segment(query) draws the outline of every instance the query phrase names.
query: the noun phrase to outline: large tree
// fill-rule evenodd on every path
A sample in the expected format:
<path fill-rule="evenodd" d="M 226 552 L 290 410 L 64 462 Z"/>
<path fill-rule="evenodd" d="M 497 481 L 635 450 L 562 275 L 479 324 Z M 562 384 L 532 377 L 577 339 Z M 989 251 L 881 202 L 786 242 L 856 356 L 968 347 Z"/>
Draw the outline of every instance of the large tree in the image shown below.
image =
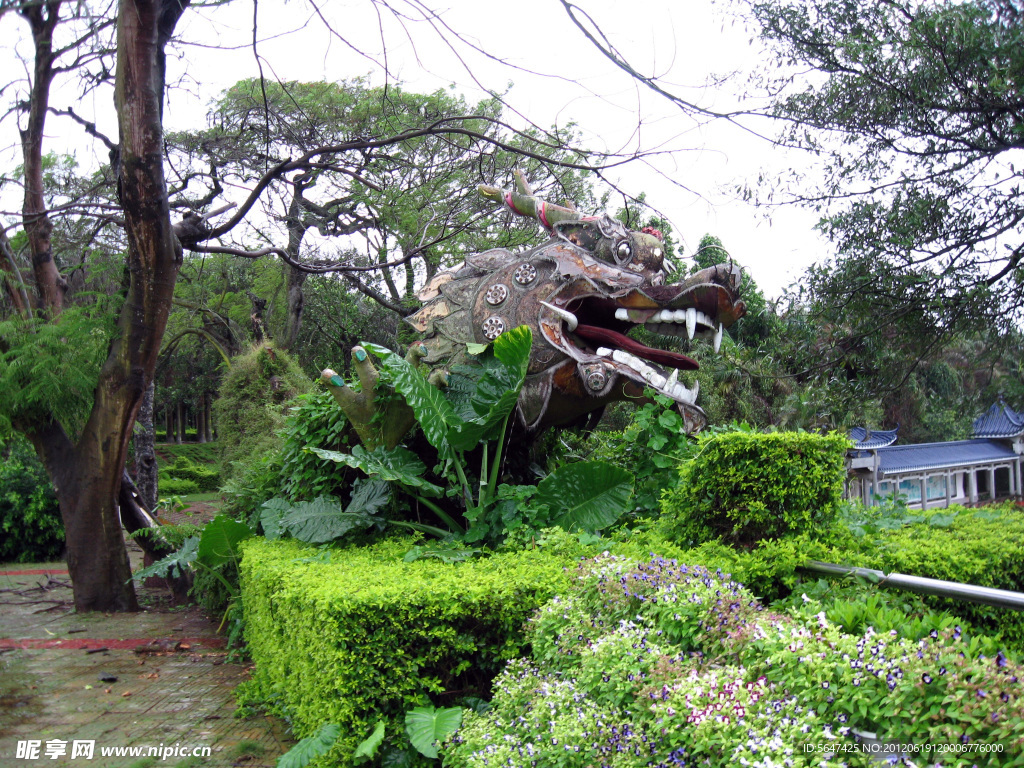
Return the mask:
<path fill-rule="evenodd" d="M 822 160 L 791 179 L 772 179 L 772 202 L 797 201 L 823 211 L 820 227 L 837 246 L 837 256 L 809 272 L 799 304 L 814 311 L 830 329 L 829 353 L 818 361 L 826 366 L 870 347 L 884 347 L 900 358 L 882 367 L 891 387 L 904 383 L 914 362 L 966 332 L 988 329 L 1003 332 L 1020 322 L 1024 308 L 1024 199 L 1020 194 L 1024 168 L 1018 153 L 1024 146 L 1024 31 L 1020 3 L 1009 0 L 812 0 L 754 0 L 748 4 L 764 38 L 778 57 L 768 86 L 779 95 L 769 114 L 789 125 L 779 141 L 815 152 Z"/>
<path fill-rule="evenodd" d="M 24 182 L 22 214 L 0 239 L 0 259 L 6 293 L 0 304 L 0 374 L 6 396 L 0 400 L 0 428 L 13 427 L 30 438 L 56 487 L 67 538 L 68 562 L 77 610 L 125 611 L 137 608 L 121 526 L 144 514 L 124 474 L 125 458 L 144 393 L 151 384 L 185 250 L 201 250 L 205 241 L 226 235 L 248 215 L 264 193 L 281 178 L 295 184 L 327 167 L 340 154 L 376 151 L 433 136 L 479 141 L 481 160 L 494 146 L 576 171 L 596 168 L 575 154 L 549 160 L 544 143 L 528 150 L 486 129 L 495 121 L 489 116 L 443 116 L 412 127 L 377 131 L 311 149 L 271 164 L 248 185 L 248 194 L 228 221 L 210 224 L 207 207 L 215 196 L 189 197 L 183 184 L 170 190 L 164 172 L 163 108 L 166 78 L 165 48 L 190 0 L 121 0 L 117 6 L 49 0 L 0 1 L 0 22 L 18 14 L 28 25 L 34 52 L 24 90 L 6 85 L 21 132 Z M 87 212 L 79 200 L 58 206 L 47 200 L 44 167 L 47 115 L 55 112 L 75 121 L 110 149 L 110 178 L 116 182 L 115 202 L 98 202 Z M 114 225 L 120 229 L 122 276 L 111 313 L 90 312 L 68 302 L 67 255 L 54 252 L 54 217 L 92 215 L 95 227 Z M 96 125 L 69 109 L 51 107 L 51 84 L 62 78 L 79 73 L 85 88 L 108 83 L 112 72 L 118 141 L 103 137 Z M 283 248 L 270 247 L 248 256 L 275 254 L 289 263 L 293 257 Z M 381 268 L 381 264 L 347 265 L 359 273 Z M 24 259 L 13 247 L 17 238 L 24 240 Z M 116 29 L 116 43 L 107 43 L 103 34 Z M 172 209 L 184 214 L 172 225 Z M 5 234 L 20 227 L 14 239 Z"/>

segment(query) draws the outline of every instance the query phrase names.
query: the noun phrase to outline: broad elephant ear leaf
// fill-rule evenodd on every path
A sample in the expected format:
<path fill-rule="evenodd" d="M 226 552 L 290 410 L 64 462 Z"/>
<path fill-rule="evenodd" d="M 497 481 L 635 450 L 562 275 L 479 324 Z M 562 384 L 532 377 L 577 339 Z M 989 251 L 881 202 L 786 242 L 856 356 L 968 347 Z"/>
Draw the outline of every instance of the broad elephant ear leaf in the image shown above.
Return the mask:
<path fill-rule="evenodd" d="M 444 489 L 422 478 L 427 469 L 416 455 L 404 447 L 399 446 L 393 449 L 388 449 L 382 446 L 370 453 L 361 446 L 355 446 L 350 454 L 318 448 L 308 448 L 309 451 L 325 459 L 361 470 L 371 477 L 384 481 L 395 482 L 412 489 L 426 496 L 437 497 L 443 494 Z"/>
<path fill-rule="evenodd" d="M 191 536 L 185 539 L 180 549 L 146 567 L 140 569 L 133 574 L 132 579 L 141 580 L 154 576 L 163 578 L 174 577 L 176 573 L 183 576 L 197 558 L 200 536 Z"/>
<path fill-rule="evenodd" d="M 215 568 L 228 562 L 238 560 L 240 556 L 238 549 L 240 542 L 255 535 L 255 532 L 247 525 L 222 514 L 217 516 L 204 527 L 199 541 L 197 561 L 211 568 Z"/>
<path fill-rule="evenodd" d="M 575 463 L 563 466 L 540 481 L 532 501 L 535 505 L 545 504 L 553 511 L 555 524 L 567 530 L 580 530 L 592 533 L 613 524 L 627 509 L 634 488 L 634 477 L 630 472 L 606 462 L 595 461 Z"/>
<path fill-rule="evenodd" d="M 317 733 L 312 736 L 302 739 L 287 752 L 278 759 L 277 768 L 304 768 L 314 759 L 326 753 L 334 746 L 341 734 L 341 726 L 336 723 L 327 723 L 322 726 Z"/>
<path fill-rule="evenodd" d="M 431 759 L 438 758 L 437 743 L 452 733 L 462 724 L 462 709 L 458 707 L 437 709 L 433 707 L 418 707 L 406 713 L 406 731 L 413 746 L 423 755 Z"/>
<path fill-rule="evenodd" d="M 384 521 L 375 514 L 388 498 L 387 484 L 379 481 L 362 482 L 349 504 L 344 510 L 338 501 L 330 497 L 322 496 L 312 501 L 295 504 L 281 521 L 281 525 L 295 538 L 306 543 L 323 543 L 340 538 L 353 530 L 369 528 Z"/>

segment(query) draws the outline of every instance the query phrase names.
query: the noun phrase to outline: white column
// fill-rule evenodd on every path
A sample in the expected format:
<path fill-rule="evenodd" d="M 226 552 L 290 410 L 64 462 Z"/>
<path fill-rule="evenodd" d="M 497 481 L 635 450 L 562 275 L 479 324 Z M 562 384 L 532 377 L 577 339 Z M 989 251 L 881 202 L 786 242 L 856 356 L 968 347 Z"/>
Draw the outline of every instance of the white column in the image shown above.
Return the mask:
<path fill-rule="evenodd" d="M 921 509 L 923 510 L 927 509 L 926 475 L 922 475 L 919 481 L 921 501 Z"/>
<path fill-rule="evenodd" d="M 966 489 L 969 501 L 972 504 L 977 503 L 978 499 L 976 471 L 973 467 L 965 472 L 967 487 Z"/>
<path fill-rule="evenodd" d="M 996 497 L 996 485 L 995 468 L 991 467 L 988 471 L 989 477 L 989 496 L 993 501 Z"/>
<path fill-rule="evenodd" d="M 951 506 L 952 500 L 952 485 L 955 481 L 955 475 L 949 470 L 947 470 L 945 478 L 946 488 L 946 507 Z"/>

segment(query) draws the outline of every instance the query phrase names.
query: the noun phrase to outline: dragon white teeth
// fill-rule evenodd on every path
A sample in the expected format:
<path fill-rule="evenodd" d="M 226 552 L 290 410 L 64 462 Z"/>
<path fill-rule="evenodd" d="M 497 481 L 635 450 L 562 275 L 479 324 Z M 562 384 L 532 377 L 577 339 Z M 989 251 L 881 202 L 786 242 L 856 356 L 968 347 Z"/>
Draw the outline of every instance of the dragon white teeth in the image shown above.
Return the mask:
<path fill-rule="evenodd" d="M 621 321 L 629 321 L 629 314 L 627 308 L 617 308 L 615 312 L 615 319 Z"/>
<path fill-rule="evenodd" d="M 724 326 L 719 324 L 715 333 L 713 344 L 713 349 L 716 355 L 719 352 L 723 336 Z"/>
<path fill-rule="evenodd" d="M 692 341 L 695 332 L 697 317 L 697 312 L 694 308 L 690 308 L 685 311 L 685 319 L 688 337 Z"/>
<path fill-rule="evenodd" d="M 672 372 L 666 381 L 665 388 L 667 391 L 671 391 L 675 388 L 678 383 L 678 379 L 679 373 L 678 369 L 673 369 Z"/>
<path fill-rule="evenodd" d="M 699 380 L 695 380 L 694 387 L 692 391 L 693 397 L 693 402 L 695 402 L 699 393 L 699 386 L 700 388 Z"/>
<path fill-rule="evenodd" d="M 547 308 L 562 319 L 566 324 L 569 331 L 574 331 L 578 325 L 578 320 L 574 314 L 544 301 L 540 301 L 539 303 Z"/>
<path fill-rule="evenodd" d="M 600 347 L 596 350 L 596 354 L 600 357 L 609 357 L 613 355 L 612 349 L 604 347 Z"/>

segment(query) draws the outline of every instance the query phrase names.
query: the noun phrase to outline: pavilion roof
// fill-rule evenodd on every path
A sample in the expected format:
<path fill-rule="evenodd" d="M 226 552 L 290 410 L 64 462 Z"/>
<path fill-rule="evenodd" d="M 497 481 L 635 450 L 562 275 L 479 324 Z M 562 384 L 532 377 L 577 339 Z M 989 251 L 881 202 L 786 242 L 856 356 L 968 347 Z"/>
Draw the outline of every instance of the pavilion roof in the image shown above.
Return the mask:
<path fill-rule="evenodd" d="M 899 425 L 897 425 L 893 430 L 869 430 L 865 427 L 855 427 L 851 429 L 849 437 L 854 443 L 853 450 L 872 450 L 891 445 L 896 441 Z"/>
<path fill-rule="evenodd" d="M 974 421 L 973 429 L 975 438 L 1010 438 L 1024 434 L 1024 414 L 1016 412 L 1001 401 L 994 403 L 986 412 Z"/>
<path fill-rule="evenodd" d="M 969 440 L 896 446 L 890 446 L 878 449 L 879 472 L 884 475 L 899 474 L 913 471 L 964 467 L 997 462 L 1003 460 L 1016 460 L 1017 456 L 1010 446 L 997 440 L 980 438 Z"/>

